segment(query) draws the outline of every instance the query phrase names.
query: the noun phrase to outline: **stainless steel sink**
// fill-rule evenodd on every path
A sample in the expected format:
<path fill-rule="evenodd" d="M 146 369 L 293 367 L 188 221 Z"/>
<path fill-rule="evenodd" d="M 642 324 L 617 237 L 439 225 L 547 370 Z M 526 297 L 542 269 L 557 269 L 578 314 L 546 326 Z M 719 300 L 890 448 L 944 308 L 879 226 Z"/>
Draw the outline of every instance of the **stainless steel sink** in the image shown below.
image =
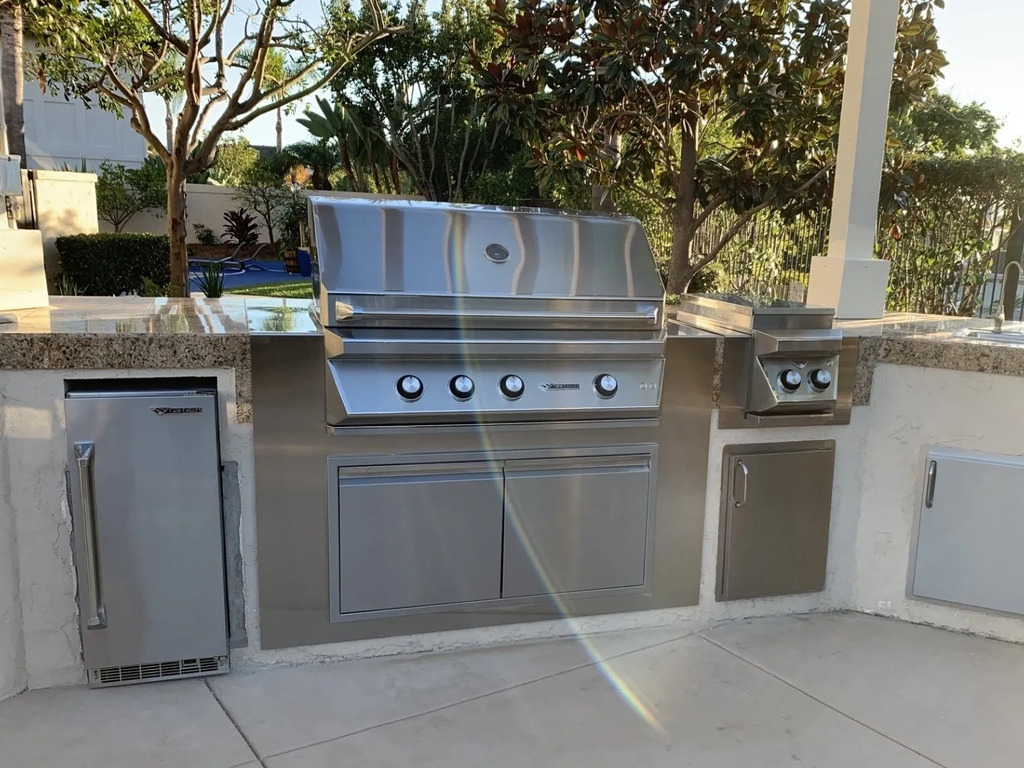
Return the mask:
<path fill-rule="evenodd" d="M 952 334 L 954 337 L 977 341 L 1011 345 L 1024 345 L 1024 331 L 1016 330 L 1004 330 L 999 332 L 989 329 L 963 329 Z"/>

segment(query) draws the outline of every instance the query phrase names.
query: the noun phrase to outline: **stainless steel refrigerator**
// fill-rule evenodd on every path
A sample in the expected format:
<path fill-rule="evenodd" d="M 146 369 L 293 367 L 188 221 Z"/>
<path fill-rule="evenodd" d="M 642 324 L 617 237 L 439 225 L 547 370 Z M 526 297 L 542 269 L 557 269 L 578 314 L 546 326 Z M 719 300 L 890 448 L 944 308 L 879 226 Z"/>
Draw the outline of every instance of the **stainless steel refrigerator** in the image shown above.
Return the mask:
<path fill-rule="evenodd" d="M 228 671 L 228 643 L 216 396 L 213 391 L 138 387 L 124 391 L 82 384 L 83 388 L 68 391 L 66 402 L 70 489 L 83 650 L 90 686 L 99 687 L 221 673 Z"/>

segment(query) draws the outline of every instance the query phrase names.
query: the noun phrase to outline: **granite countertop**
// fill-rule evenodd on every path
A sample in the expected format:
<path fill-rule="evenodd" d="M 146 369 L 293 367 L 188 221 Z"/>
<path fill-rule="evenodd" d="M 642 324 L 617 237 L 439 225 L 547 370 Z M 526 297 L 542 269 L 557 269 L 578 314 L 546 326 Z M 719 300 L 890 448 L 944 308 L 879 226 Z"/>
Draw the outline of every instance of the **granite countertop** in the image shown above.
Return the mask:
<path fill-rule="evenodd" d="M 991 373 L 1024 377 L 1024 342 L 1024 323 L 1003 323 L 1004 340 L 990 335 L 981 339 L 964 337 L 968 331 L 992 331 L 992 319 L 950 317 L 909 314 L 891 314 L 877 321 L 850 321 L 837 324 L 845 335 L 860 336 L 860 350 L 854 394 L 854 404 L 866 404 L 869 400 L 874 371 L 878 364 L 902 365 L 970 372 Z"/>
<path fill-rule="evenodd" d="M 245 297 L 183 299 L 126 297 L 55 297 L 49 307 L 10 312 L 17 322 L 0 324 L 0 369 L 234 369 L 240 420 L 251 421 L 251 357 L 249 336 L 271 334 L 304 335 L 323 333 L 315 318 L 315 305 L 309 300 Z M 991 331 L 993 320 L 893 313 L 879 320 L 838 322 L 844 335 L 860 337 L 860 349 L 853 403 L 868 404 L 875 367 L 881 363 L 1024 376 L 1024 342 L 1024 323 L 1004 323 L 1005 341 L 1000 338 L 971 339 L 962 334 L 972 330 Z M 721 338 L 713 334 L 669 321 L 668 338 Z"/>
<path fill-rule="evenodd" d="M 36 370 L 193 369 L 234 369 L 238 422 L 251 422 L 252 414 L 250 334 L 317 334 L 321 332 L 311 314 L 312 302 L 304 300 L 240 297 L 185 299 L 126 297 L 72 297 L 54 296 L 49 307 L 3 312 L 6 318 L 14 317 L 15 322 L 0 322 L 0 369 Z"/>

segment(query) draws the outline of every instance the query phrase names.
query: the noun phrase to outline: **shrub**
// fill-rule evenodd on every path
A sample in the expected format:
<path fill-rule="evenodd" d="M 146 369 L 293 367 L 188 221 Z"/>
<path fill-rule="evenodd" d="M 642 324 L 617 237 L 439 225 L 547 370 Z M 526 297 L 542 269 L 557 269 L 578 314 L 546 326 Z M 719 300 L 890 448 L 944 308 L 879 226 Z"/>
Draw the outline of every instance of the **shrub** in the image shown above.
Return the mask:
<path fill-rule="evenodd" d="M 259 233 L 255 215 L 242 208 L 226 211 L 224 217 L 225 224 L 224 233 L 229 242 L 233 244 L 253 244 L 259 241 Z"/>
<path fill-rule="evenodd" d="M 202 245 L 217 245 L 219 240 L 213 231 L 208 227 L 200 223 L 196 223 L 193 228 L 197 242 Z"/>
<path fill-rule="evenodd" d="M 118 295 L 126 293 L 139 293 L 144 289 L 146 277 L 157 285 L 166 285 L 170 281 L 168 237 L 164 235 L 113 233 L 71 235 L 58 237 L 56 243 L 63 273 L 84 295 Z"/>
<path fill-rule="evenodd" d="M 127 168 L 123 165 L 106 162 L 101 163 L 96 188 L 97 213 L 99 217 L 113 226 L 116 232 L 120 232 L 132 217 L 143 210 L 163 208 L 166 206 L 166 182 L 163 167 L 147 159 L 141 168 Z"/>

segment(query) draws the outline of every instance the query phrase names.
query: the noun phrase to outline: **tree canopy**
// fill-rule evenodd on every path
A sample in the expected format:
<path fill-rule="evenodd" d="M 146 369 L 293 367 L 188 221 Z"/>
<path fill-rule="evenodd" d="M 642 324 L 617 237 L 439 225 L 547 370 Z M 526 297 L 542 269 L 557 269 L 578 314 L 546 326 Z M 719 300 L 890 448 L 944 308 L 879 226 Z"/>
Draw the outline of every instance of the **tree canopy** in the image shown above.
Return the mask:
<path fill-rule="evenodd" d="M 791 216 L 814 205 L 829 194 L 844 83 L 849 4 L 847 0 L 654 0 L 639 3 L 623 0 L 489 0 L 493 18 L 504 40 L 498 56 L 481 66 L 480 75 L 490 113 L 521 128 L 545 179 L 579 173 L 614 190 L 628 188 L 661 207 L 673 230 L 668 291 L 680 292 L 752 216 L 769 205 Z M 903 112 L 929 91 L 945 61 L 933 23 L 933 7 L 943 0 L 903 1 L 892 89 L 892 111 Z M 710 247 L 697 253 L 690 249 L 696 235 L 718 209 L 732 210 L 736 220 Z"/>
<path fill-rule="evenodd" d="M 73 97 L 129 116 L 132 127 L 142 135 L 166 169 L 172 294 L 184 295 L 188 283 L 185 217 L 185 179 L 213 164 L 220 138 L 226 133 L 241 130 L 258 117 L 319 91 L 366 49 L 393 30 L 376 0 L 363 0 L 358 24 L 349 23 L 332 9 L 320 19 L 293 14 L 291 0 L 165 0 L 21 0 L 29 12 L 30 27 L 39 45 L 34 65 L 41 80 Z M 162 132 L 153 123 L 143 100 L 149 94 L 181 100 L 172 130 Z"/>

